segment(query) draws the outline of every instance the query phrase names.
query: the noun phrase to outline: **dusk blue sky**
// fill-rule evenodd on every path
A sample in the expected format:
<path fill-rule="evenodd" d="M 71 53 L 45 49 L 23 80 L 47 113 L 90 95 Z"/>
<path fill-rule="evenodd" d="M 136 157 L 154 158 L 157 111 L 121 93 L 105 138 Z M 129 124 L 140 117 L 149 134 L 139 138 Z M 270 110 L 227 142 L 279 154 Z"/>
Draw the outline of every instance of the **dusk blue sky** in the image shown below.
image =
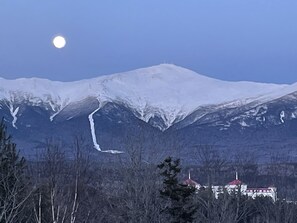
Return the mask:
<path fill-rule="evenodd" d="M 50 0 L 46 1 L 34 0 L 0 0 L 0 76 L 11 79 L 19 77 L 39 77 L 54 80 L 69 81 L 83 79 L 165 63 L 171 63 L 188 68 L 202 74 L 212 77 L 225 80 L 247 80 L 263 82 L 288 83 L 297 82 L 297 0 L 86 0 Z M 63 34 L 67 39 L 67 46 L 63 49 L 55 49 L 50 41 L 57 34 Z"/>

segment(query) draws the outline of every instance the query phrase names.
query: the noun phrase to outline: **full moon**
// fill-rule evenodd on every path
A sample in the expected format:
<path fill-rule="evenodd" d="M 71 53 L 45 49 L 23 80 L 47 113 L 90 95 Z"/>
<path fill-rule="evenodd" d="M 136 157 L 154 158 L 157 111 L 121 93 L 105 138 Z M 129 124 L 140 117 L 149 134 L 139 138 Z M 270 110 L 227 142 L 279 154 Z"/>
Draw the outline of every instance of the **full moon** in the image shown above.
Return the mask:
<path fill-rule="evenodd" d="M 61 49 L 61 48 L 65 47 L 66 43 L 66 39 L 62 36 L 57 36 L 53 38 L 53 45 L 57 48 Z"/>

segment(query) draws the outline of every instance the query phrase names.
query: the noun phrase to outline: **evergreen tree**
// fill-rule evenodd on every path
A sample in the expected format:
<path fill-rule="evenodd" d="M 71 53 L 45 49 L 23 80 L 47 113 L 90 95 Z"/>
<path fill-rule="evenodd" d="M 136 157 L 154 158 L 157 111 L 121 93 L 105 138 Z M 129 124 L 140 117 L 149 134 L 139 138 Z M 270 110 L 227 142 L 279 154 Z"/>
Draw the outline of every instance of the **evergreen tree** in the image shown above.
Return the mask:
<path fill-rule="evenodd" d="M 12 143 L 10 135 L 7 134 L 7 130 L 3 120 L 2 120 L 0 124 L 0 223 L 21 222 L 20 216 L 22 211 L 24 207 L 24 203 L 27 198 L 25 194 L 26 190 L 24 180 L 25 180 L 24 175 L 25 162 L 24 158 L 19 156 L 18 152 L 16 150 L 16 144 Z"/>
<path fill-rule="evenodd" d="M 177 223 L 189 222 L 193 222 L 196 209 L 194 204 L 192 200 L 195 192 L 195 188 L 182 184 L 178 183 L 178 175 L 181 171 L 180 164 L 180 160 L 178 159 L 174 160 L 173 161 L 171 157 L 167 157 L 161 164 L 157 165 L 160 170 L 160 175 L 163 176 L 163 187 L 160 192 L 161 197 L 165 199 L 166 203 L 165 207 L 162 211 L 166 213 L 170 216 L 170 222 Z"/>

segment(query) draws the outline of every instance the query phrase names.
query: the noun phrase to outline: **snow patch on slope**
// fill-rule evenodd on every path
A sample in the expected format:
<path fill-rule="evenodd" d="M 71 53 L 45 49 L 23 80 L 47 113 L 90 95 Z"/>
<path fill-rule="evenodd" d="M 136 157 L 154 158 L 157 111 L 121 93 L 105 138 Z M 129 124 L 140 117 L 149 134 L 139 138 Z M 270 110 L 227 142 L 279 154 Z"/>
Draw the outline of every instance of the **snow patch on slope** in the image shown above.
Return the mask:
<path fill-rule="evenodd" d="M 242 120 L 238 123 L 243 127 L 249 127 L 249 125 L 243 120 Z"/>
<path fill-rule="evenodd" d="M 50 117 L 50 121 L 52 122 L 55 116 L 59 114 L 61 110 L 62 109 L 56 109 L 55 105 L 50 101 L 49 100 L 49 104 L 53 112 L 54 110 L 54 112 Z"/>
<path fill-rule="evenodd" d="M 17 121 L 17 114 L 19 110 L 19 107 L 18 107 L 15 109 L 14 109 L 12 104 L 10 104 L 9 108 L 11 115 L 13 118 L 12 122 L 12 126 L 17 129 L 16 123 Z"/>
<path fill-rule="evenodd" d="M 280 119 L 281 123 L 284 123 L 285 121 L 284 122 L 285 112 L 283 111 L 281 111 L 280 115 Z"/>
<path fill-rule="evenodd" d="M 100 152 L 110 153 L 114 154 L 118 154 L 123 153 L 122 151 L 114 150 L 103 150 L 101 149 L 99 144 L 97 140 L 95 129 L 95 125 L 93 115 L 100 110 L 102 106 L 101 107 L 102 103 L 101 104 L 99 100 L 98 100 L 99 105 L 98 108 L 93 111 L 88 117 L 90 124 L 91 134 L 93 142 L 94 148 Z"/>
<path fill-rule="evenodd" d="M 99 107 L 91 113 L 88 117 L 90 124 L 92 138 L 94 146 L 94 148 L 98 150 L 98 151 L 102 151 L 97 141 L 95 130 L 95 126 L 93 116 L 96 112 L 100 110 L 101 106 L 100 101 L 99 103 Z"/>

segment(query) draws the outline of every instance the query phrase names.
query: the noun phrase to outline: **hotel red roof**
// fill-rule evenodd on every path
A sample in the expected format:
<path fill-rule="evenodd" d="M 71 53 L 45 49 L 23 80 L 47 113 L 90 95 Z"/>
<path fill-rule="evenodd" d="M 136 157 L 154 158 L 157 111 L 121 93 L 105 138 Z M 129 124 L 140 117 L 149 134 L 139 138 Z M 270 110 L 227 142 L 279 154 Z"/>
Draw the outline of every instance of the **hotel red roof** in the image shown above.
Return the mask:
<path fill-rule="evenodd" d="M 190 179 L 185 180 L 183 183 L 186 185 L 195 187 L 201 185 L 199 184 L 195 181 L 189 178 Z"/>
<path fill-rule="evenodd" d="M 228 183 L 228 185 L 239 185 L 243 184 L 240 180 L 236 179 L 237 180 L 234 180 Z"/>

